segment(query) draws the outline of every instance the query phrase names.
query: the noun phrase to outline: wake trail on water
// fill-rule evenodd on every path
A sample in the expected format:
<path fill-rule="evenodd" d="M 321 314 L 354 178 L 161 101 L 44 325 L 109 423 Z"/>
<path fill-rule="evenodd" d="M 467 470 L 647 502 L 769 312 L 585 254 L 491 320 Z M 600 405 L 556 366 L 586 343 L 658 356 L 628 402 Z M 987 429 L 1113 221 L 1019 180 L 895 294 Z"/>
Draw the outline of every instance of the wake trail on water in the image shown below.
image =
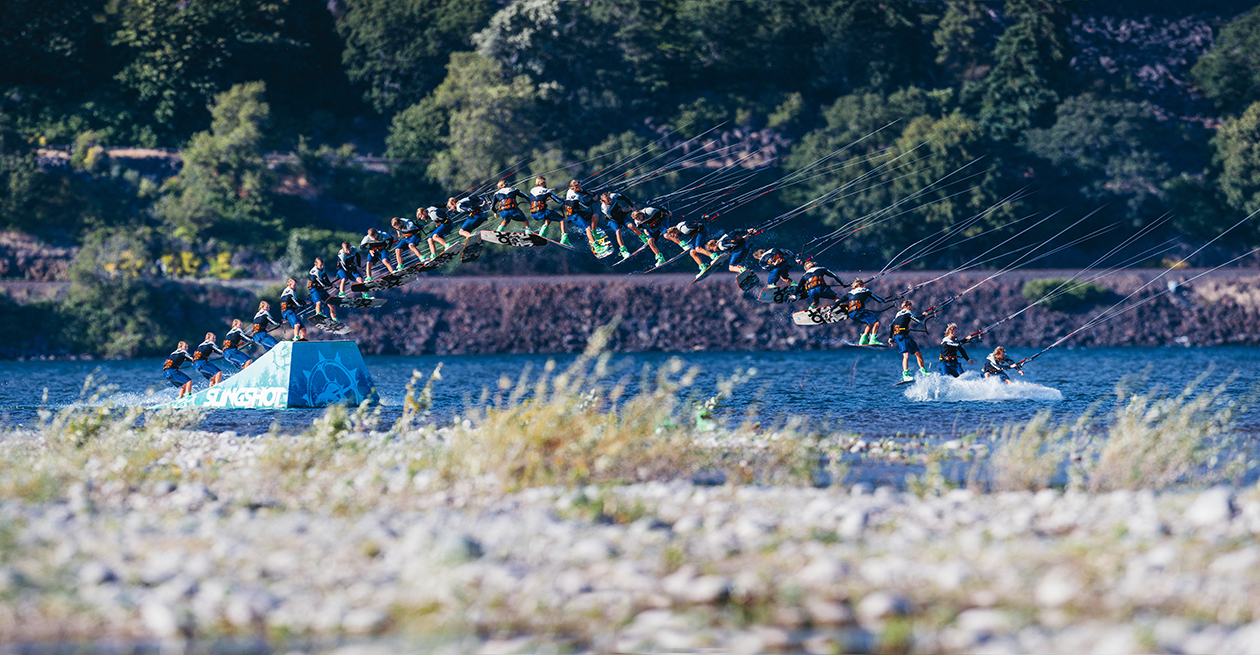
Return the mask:
<path fill-rule="evenodd" d="M 1060 390 L 1033 383 L 1014 380 L 1012 384 L 1006 384 L 996 377 L 986 378 L 975 372 L 966 372 L 959 379 L 938 373 L 927 377 L 917 379 L 904 393 L 905 398 L 912 401 L 925 402 L 957 402 L 1018 400 L 1061 401 L 1063 397 Z"/>

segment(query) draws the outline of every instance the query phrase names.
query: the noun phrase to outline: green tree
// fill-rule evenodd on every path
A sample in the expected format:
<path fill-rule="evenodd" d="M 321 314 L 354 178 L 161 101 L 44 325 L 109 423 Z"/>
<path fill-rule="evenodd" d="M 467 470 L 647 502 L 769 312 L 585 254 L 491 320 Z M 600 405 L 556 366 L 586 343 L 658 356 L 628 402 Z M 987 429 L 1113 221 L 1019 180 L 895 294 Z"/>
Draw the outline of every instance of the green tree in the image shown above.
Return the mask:
<path fill-rule="evenodd" d="M 980 96 L 979 117 L 994 137 L 1000 140 L 1014 140 L 1027 129 L 1048 124 L 1066 88 L 1069 72 L 1069 42 L 1066 30 L 1074 0 L 1006 0 L 1006 14 L 1012 22 L 999 39 L 994 52 L 994 66 L 977 88 Z"/>
<path fill-rule="evenodd" d="M 13 128 L 12 121 L 6 114 L 0 113 L 0 225 L 7 228 L 30 229 L 38 225 L 39 221 L 31 215 L 32 207 L 38 201 L 40 187 L 45 175 L 39 171 L 32 148 Z"/>
<path fill-rule="evenodd" d="M 776 2 L 762 2 L 758 0 L 682 0 L 677 7 L 678 38 L 668 46 L 686 54 L 691 74 L 688 84 L 702 84 L 706 88 L 742 92 L 761 93 L 774 88 L 792 90 L 808 88 L 818 71 L 814 65 L 813 50 L 822 44 L 823 37 L 818 25 L 811 20 L 813 3 L 808 0 L 783 0 Z"/>
<path fill-rule="evenodd" d="M 183 150 L 184 168 L 164 185 L 164 195 L 155 206 L 154 213 L 175 227 L 175 236 L 194 242 L 215 238 L 230 244 L 253 245 L 278 241 L 280 224 L 273 215 L 270 194 L 274 179 L 264 160 L 262 149 L 263 129 L 270 117 L 270 108 L 264 100 L 265 86 L 261 81 L 233 86 L 230 90 L 215 97 L 210 131 L 197 133 Z"/>
<path fill-rule="evenodd" d="M 1130 219 L 1135 219 L 1153 211 L 1162 211 L 1165 198 L 1164 187 L 1175 174 L 1178 146 L 1185 150 L 1185 142 L 1167 121 L 1160 121 L 1149 103 L 1107 99 L 1087 94 L 1066 99 L 1056 110 L 1056 121 L 1050 128 L 1028 130 L 1026 137 L 1026 149 L 1050 162 L 1077 187 L 1084 198 L 1101 202 L 1120 200 L 1128 205 Z"/>
<path fill-rule="evenodd" d="M 413 105 L 429 94 L 444 79 L 444 65 L 452 52 L 470 49 L 469 37 L 484 26 L 492 14 L 492 3 L 487 0 L 347 0 L 345 13 L 336 26 L 344 41 L 343 63 L 351 80 L 367 87 L 364 97 L 379 113 L 391 113 Z"/>
<path fill-rule="evenodd" d="M 823 93 L 833 89 L 845 91 L 870 90 L 885 92 L 926 82 L 932 77 L 934 56 L 930 31 L 925 23 L 923 12 L 927 5 L 911 0 L 846 0 L 813 3 L 811 21 L 822 33 L 822 40 L 815 50 L 815 64 L 811 71 L 815 89 Z"/>
<path fill-rule="evenodd" d="M 1222 29 L 1213 47 L 1196 62 L 1191 72 L 1193 78 L 1201 91 L 1215 103 L 1217 107 L 1227 115 L 1237 115 L 1253 103 L 1260 100 L 1260 6 L 1248 12 Z"/>
<path fill-rule="evenodd" d="M 54 92 L 73 92 L 78 87 L 93 85 L 110 57 L 103 57 L 104 31 L 102 23 L 93 17 L 103 9 L 101 0 L 62 0 L 51 3 L 40 0 L 7 0 L 0 4 L 0 52 L 4 53 L 5 66 L 0 67 L 0 86 L 27 85 L 46 88 Z"/>
<path fill-rule="evenodd" d="M 444 140 L 445 148 L 438 153 L 428 168 L 430 176 L 448 188 L 468 187 L 490 179 L 499 172 L 532 152 L 547 148 L 536 120 L 538 91 L 526 76 L 507 77 L 497 61 L 474 53 L 456 53 L 451 57 L 447 78 L 434 93 L 434 108 L 448 116 L 447 135 Z M 390 136 L 397 144 L 403 135 L 395 134 Z"/>
<path fill-rule="evenodd" d="M 506 72 L 526 76 L 538 90 L 537 99 L 546 109 L 545 140 L 561 139 L 571 149 L 581 149 L 606 137 L 612 126 L 625 126 L 633 116 L 639 118 L 661 108 L 660 99 L 668 91 L 670 77 L 691 80 L 685 60 L 691 48 L 676 35 L 677 27 L 673 3 L 646 3 L 635 0 L 592 0 L 588 2 L 561 2 L 557 0 L 524 0 L 509 4 L 493 16 L 486 28 L 471 37 L 480 54 L 497 62 Z"/>
<path fill-rule="evenodd" d="M 992 67 L 992 54 L 989 48 L 989 39 L 995 35 L 995 21 L 979 0 L 946 0 L 944 13 L 937 24 L 932 40 L 936 53 L 936 61 L 946 75 L 960 83 L 975 82 L 983 78 Z"/>
<path fill-rule="evenodd" d="M 1250 213 L 1260 209 L 1260 101 L 1250 105 L 1241 116 L 1226 120 L 1213 140 L 1216 151 L 1214 162 L 1219 169 L 1217 184 L 1228 205 L 1237 211 Z"/>
<path fill-rule="evenodd" d="M 887 96 L 875 93 L 855 94 L 839 98 L 823 112 L 823 126 L 806 134 L 791 150 L 784 165 L 789 170 L 797 170 L 844 147 L 842 157 L 847 163 L 830 175 L 817 177 L 807 184 L 795 185 L 786 190 L 787 200 L 795 204 L 803 204 L 842 184 L 852 183 L 895 158 L 896 143 L 908 124 L 917 117 L 926 116 L 934 119 L 943 116 L 949 93 L 929 93 L 914 86 Z M 892 202 L 887 185 L 867 184 L 842 204 L 835 203 L 824 205 L 811 212 L 825 225 L 840 225 L 857 215 L 869 213 Z"/>
<path fill-rule="evenodd" d="M 300 9 L 296 0 L 115 0 L 111 7 L 119 26 L 112 42 L 128 53 L 128 62 L 116 76 L 152 113 L 154 121 L 173 135 L 189 134 L 195 126 L 204 125 L 204 108 L 213 97 L 235 83 L 294 75 L 305 69 L 310 55 L 310 45 L 288 31 L 288 23 Z"/>
<path fill-rule="evenodd" d="M 413 168 L 424 165 L 444 147 L 449 130 L 449 113 L 438 106 L 437 98 L 430 96 L 395 115 L 391 122 L 389 133 L 386 139 L 388 157 L 400 160 L 409 167 Z"/>

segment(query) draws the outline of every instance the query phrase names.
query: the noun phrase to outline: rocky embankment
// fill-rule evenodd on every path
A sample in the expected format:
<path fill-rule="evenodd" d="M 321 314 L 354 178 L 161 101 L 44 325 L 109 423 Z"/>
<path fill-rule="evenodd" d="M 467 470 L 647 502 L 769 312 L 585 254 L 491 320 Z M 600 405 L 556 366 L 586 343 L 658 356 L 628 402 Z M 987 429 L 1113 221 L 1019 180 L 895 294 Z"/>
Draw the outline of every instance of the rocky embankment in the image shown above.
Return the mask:
<path fill-rule="evenodd" d="M 381 293 L 392 301 L 377 311 L 355 314 L 347 320 L 359 330 L 354 334 L 365 354 L 568 352 L 581 350 L 596 327 L 622 317 L 610 346 L 619 351 L 780 350 L 825 349 L 845 340 L 856 340 L 859 330 L 850 323 L 811 327 L 793 325 L 790 314 L 804 305 L 767 305 L 739 292 L 729 274 L 720 274 L 695 285 L 689 275 L 643 276 L 424 278 L 401 289 Z M 1134 296 L 1136 309 L 1072 337 L 1071 346 L 1124 346 L 1260 344 L 1260 291 L 1255 290 L 1260 271 L 1245 269 L 1208 274 L 1172 295 L 1162 278 Z M 1028 306 L 1021 291 L 1028 280 L 1071 276 L 1067 271 L 1013 272 L 985 282 L 988 273 L 954 275 L 917 291 L 912 298 L 919 310 L 979 284 L 976 288 L 948 306 L 920 340 L 935 343 L 947 322 L 956 322 L 967 333 L 995 323 Z M 1093 316 L 1158 276 L 1159 270 L 1117 270 L 1097 281 L 1113 293 L 1103 305 L 1084 307 L 1068 314 L 1035 307 L 996 328 L 988 342 L 1023 347 L 1045 346 L 1075 330 Z M 939 273 L 900 273 L 882 277 L 873 287 L 876 292 L 890 296 L 910 285 L 937 277 Z M 1179 271 L 1172 279 L 1193 277 L 1196 271 Z M 856 274 L 839 273 L 846 282 Z M 881 315 L 890 321 L 895 309 Z"/>

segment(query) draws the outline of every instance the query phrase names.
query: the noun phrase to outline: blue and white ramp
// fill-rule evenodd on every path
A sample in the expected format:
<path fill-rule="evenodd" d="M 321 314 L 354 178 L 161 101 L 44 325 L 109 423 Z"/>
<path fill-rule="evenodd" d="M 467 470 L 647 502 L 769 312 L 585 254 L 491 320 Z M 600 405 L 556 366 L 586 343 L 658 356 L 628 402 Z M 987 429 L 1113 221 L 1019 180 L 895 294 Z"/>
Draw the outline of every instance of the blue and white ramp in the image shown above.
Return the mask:
<path fill-rule="evenodd" d="M 213 387 L 190 395 L 166 405 L 170 407 L 196 407 L 238 409 L 312 408 L 340 404 L 356 405 L 367 399 L 376 400 L 372 379 L 355 341 L 299 342 L 283 341 L 248 367 Z"/>

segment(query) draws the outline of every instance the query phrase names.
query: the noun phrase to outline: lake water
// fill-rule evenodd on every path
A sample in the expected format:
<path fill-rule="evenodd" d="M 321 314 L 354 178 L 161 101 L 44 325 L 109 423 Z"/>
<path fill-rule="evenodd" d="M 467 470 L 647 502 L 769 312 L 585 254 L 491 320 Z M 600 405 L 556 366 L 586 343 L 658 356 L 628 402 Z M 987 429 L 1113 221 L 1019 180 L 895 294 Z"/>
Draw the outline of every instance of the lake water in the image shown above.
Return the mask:
<path fill-rule="evenodd" d="M 694 353 L 685 354 L 643 353 L 613 355 L 614 378 L 630 378 L 632 388 L 644 365 L 659 366 L 676 356 L 702 370 L 691 391 L 702 400 L 714 394 L 717 379 L 731 376 L 738 370 L 757 369 L 751 381 L 738 388 L 723 410 L 732 422 L 752 412 L 765 424 L 796 416 L 808 417 L 811 427 L 825 431 L 842 430 L 873 436 L 922 433 L 943 438 L 970 433 L 984 427 L 1026 420 L 1045 407 L 1059 417 L 1075 417 L 1100 400 L 1108 408 L 1116 385 L 1125 375 L 1146 374 L 1142 389 L 1157 385 L 1177 391 L 1204 371 L 1213 370 L 1206 383 L 1214 385 L 1235 370 L 1243 372 L 1232 388 L 1241 397 L 1254 383 L 1260 364 L 1259 348 L 1138 348 L 1054 349 L 1027 366 L 1019 384 L 1004 386 L 992 380 L 974 379 L 980 364 L 967 366 L 972 372 L 960 381 L 934 377 L 913 385 L 893 386 L 900 376 L 900 355 L 890 349 L 844 348 L 824 352 Z M 45 388 L 50 408 L 76 401 L 86 378 L 95 368 L 120 390 L 109 398 L 120 404 L 154 405 L 175 398 L 176 390 L 161 377 L 161 359 L 106 362 L 48 361 L 0 362 L 0 422 L 9 427 L 34 425 Z M 485 387 L 494 390 L 503 374 L 515 381 L 527 366 L 537 373 L 552 358 L 561 367 L 575 359 L 573 355 L 471 355 L 467 356 L 371 357 L 365 358 L 382 399 L 384 420 L 395 419 L 413 369 L 427 374 L 441 361 L 443 378 L 434 388 L 434 420 L 448 421 L 479 400 Z M 251 434 L 266 432 L 275 422 L 289 432 L 301 432 L 322 410 L 215 410 L 202 425 L 203 429 Z M 1260 412 L 1251 409 L 1240 421 L 1241 429 L 1260 435 Z M 989 348 L 984 344 L 970 353 L 979 361 Z M 1017 360 L 1035 351 L 1015 349 L 1009 354 Z"/>

